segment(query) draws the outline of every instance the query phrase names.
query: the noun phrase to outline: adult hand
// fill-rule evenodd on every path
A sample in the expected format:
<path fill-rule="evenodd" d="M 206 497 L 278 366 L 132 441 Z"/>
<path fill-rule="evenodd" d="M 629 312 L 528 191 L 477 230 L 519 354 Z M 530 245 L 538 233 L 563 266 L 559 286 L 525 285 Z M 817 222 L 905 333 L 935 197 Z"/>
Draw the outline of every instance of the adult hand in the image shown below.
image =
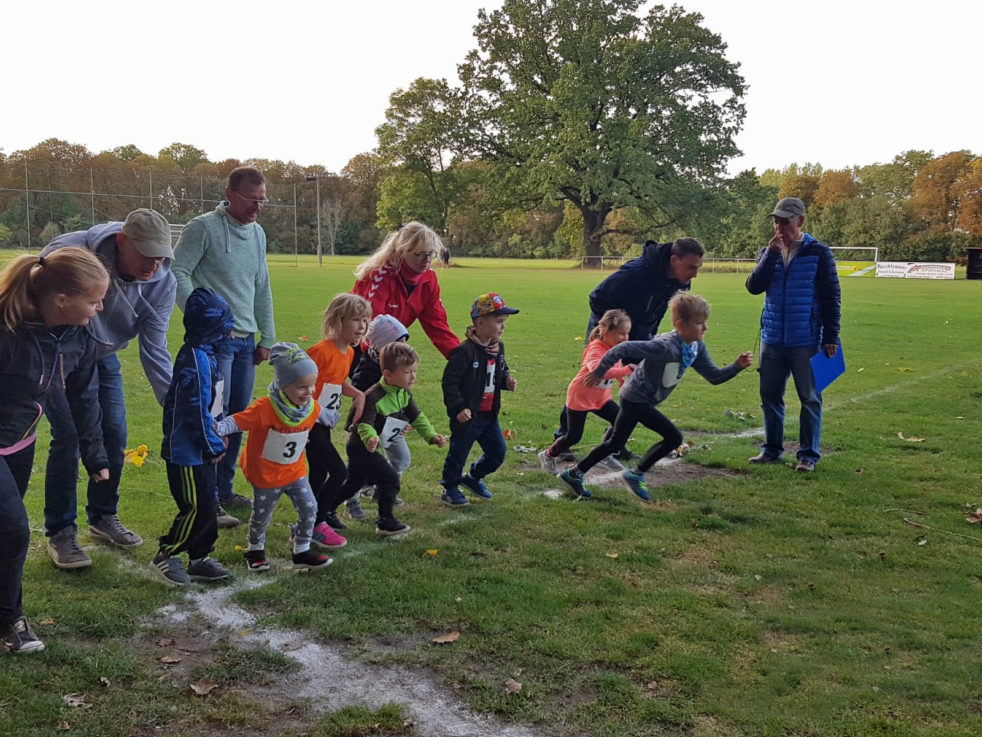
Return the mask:
<path fill-rule="evenodd" d="M 837 352 L 838 348 L 838 344 L 823 344 L 823 351 L 827 358 L 831 358 L 835 356 Z"/>
<path fill-rule="evenodd" d="M 471 418 L 471 412 L 467 407 L 457 414 L 456 419 L 460 422 L 468 422 Z"/>
<path fill-rule="evenodd" d="M 767 247 L 771 250 L 779 250 L 785 246 L 784 242 L 783 237 L 780 232 L 775 232 L 775 234 L 769 242 Z"/>
<path fill-rule="evenodd" d="M 223 453 L 211 459 L 210 462 L 213 465 L 215 465 L 222 461 L 225 455 L 225 453 Z"/>
<path fill-rule="evenodd" d="M 270 349 L 262 346 L 256 346 L 254 353 L 254 364 L 259 365 L 268 360 L 270 355 Z"/>
<path fill-rule="evenodd" d="M 104 468 L 94 473 L 90 474 L 90 478 L 95 482 L 104 482 L 109 480 L 109 472 L 108 468 Z"/>

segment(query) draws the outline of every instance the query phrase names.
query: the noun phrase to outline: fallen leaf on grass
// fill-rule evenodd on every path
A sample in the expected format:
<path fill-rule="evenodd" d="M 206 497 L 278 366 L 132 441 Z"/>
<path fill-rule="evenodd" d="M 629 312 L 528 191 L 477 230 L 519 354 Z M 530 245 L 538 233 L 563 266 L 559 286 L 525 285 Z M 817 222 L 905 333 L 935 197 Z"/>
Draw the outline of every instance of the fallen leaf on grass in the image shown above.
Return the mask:
<path fill-rule="evenodd" d="M 977 508 L 976 510 L 967 517 L 966 516 L 966 521 L 972 524 L 977 524 L 982 523 L 982 508 Z"/>
<path fill-rule="evenodd" d="M 190 687 L 195 694 L 203 696 L 208 694 L 216 688 L 217 688 L 218 684 L 207 678 L 203 678 L 197 682 L 191 683 Z"/>
<path fill-rule="evenodd" d="M 173 655 L 166 655 L 160 658 L 160 662 L 166 665 L 171 665 L 176 664 L 182 662 L 183 658 L 181 656 Z"/>
<path fill-rule="evenodd" d="M 646 686 L 648 690 L 655 691 L 659 689 L 660 685 L 658 681 L 653 680 L 648 682 Z"/>
<path fill-rule="evenodd" d="M 425 552 L 431 556 L 436 556 L 438 553 L 438 549 L 427 549 Z"/>
<path fill-rule="evenodd" d="M 918 546 L 924 546 L 928 543 L 927 539 L 920 539 L 917 543 Z"/>
<path fill-rule="evenodd" d="M 49 626 L 55 624 L 55 620 L 50 618 L 48 618 L 40 620 L 40 624 Z"/>
<path fill-rule="evenodd" d="M 761 581 L 763 577 L 762 575 L 758 574 L 754 574 L 754 579 L 757 581 Z"/>
<path fill-rule="evenodd" d="M 502 432 L 505 439 L 510 441 L 517 437 L 515 431 L 509 428 L 504 428 Z"/>
<path fill-rule="evenodd" d="M 174 646 L 176 641 L 171 638 L 162 638 L 157 641 L 158 647 L 169 647 Z"/>
<path fill-rule="evenodd" d="M 507 693 L 519 693 L 522 689 L 522 684 L 514 680 L 509 678 L 504 685 L 504 691 Z"/>
<path fill-rule="evenodd" d="M 60 721 L 57 726 L 57 731 L 69 731 L 71 728 L 70 724 L 66 721 Z"/>
<path fill-rule="evenodd" d="M 66 705 L 72 708 L 90 708 L 91 705 L 86 703 L 84 694 L 72 693 L 71 694 L 63 695 L 62 700 Z"/>
<path fill-rule="evenodd" d="M 437 637 L 431 641 L 435 644 L 447 644 L 455 642 L 460 638 L 460 631 L 453 631 Z"/>
<path fill-rule="evenodd" d="M 912 372 L 914 368 L 910 367 L 906 367 L 902 366 L 897 368 L 899 372 Z"/>
<path fill-rule="evenodd" d="M 614 559 L 618 559 L 618 553 L 616 552 L 612 552 L 610 553 L 605 553 L 606 557 Z"/>
<path fill-rule="evenodd" d="M 911 437 L 905 437 L 902 432 L 898 432 L 897 435 L 900 439 L 909 442 L 923 442 L 925 438 Z"/>
<path fill-rule="evenodd" d="M 106 677 L 104 676 L 100 676 L 99 681 L 104 687 L 109 687 L 111 684 L 110 680 Z"/>

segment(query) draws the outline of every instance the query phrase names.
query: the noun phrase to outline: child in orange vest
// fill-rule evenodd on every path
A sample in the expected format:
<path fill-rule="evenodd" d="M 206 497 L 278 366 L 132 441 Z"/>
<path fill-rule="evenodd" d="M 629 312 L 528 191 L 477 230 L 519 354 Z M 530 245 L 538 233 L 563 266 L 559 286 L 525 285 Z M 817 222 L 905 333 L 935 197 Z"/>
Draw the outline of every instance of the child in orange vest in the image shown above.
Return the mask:
<path fill-rule="evenodd" d="M 249 524 L 248 549 L 245 555 L 250 571 L 268 570 L 265 552 L 265 534 L 278 499 L 285 493 L 291 500 L 299 515 L 292 556 L 294 570 L 321 568 L 333 562 L 331 558 L 310 550 L 317 505 L 307 478 L 305 451 L 309 432 L 318 420 L 331 428 L 340 418 L 340 412 L 322 409 L 313 397 L 318 375 L 317 366 L 303 350 L 293 343 L 277 343 L 271 348 L 270 359 L 275 378 L 269 387 L 269 395 L 254 401 L 250 407 L 218 422 L 217 429 L 219 436 L 241 431 L 249 431 L 246 448 L 239 460 L 244 476 L 254 488 L 254 502 Z M 339 548 L 346 544 L 346 540 L 337 534 L 323 546 Z"/>

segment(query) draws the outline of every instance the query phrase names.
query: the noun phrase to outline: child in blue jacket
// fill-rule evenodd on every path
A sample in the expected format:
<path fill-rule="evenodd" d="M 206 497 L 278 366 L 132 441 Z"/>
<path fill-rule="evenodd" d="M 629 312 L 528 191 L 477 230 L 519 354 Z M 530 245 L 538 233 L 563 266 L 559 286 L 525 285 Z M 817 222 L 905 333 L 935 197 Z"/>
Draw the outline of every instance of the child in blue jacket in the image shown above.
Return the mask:
<path fill-rule="evenodd" d="M 190 294 L 184 310 L 185 339 L 175 361 L 172 380 L 164 401 L 162 457 L 166 462 L 170 490 L 179 509 L 169 532 L 160 539 L 160 548 L 152 564 L 164 581 L 172 585 L 182 586 L 194 581 L 219 581 L 231 577 L 227 570 L 208 556 L 218 536 L 215 508 L 215 491 L 217 484 L 217 464 L 225 454 L 226 441 L 214 430 L 214 418 L 222 412 L 224 387 L 221 375 L 216 368 L 215 349 L 231 335 L 233 319 L 230 307 L 224 299 L 209 288 L 199 287 Z M 189 565 L 185 571 L 179 556 L 183 551 L 189 554 Z"/>

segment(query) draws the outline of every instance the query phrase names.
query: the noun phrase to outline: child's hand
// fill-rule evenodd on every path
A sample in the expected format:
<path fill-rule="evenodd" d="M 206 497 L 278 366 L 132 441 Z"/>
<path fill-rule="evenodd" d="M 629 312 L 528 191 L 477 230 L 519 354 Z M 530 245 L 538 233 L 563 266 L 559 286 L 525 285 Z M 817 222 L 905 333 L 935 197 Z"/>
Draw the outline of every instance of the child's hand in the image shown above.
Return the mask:
<path fill-rule="evenodd" d="M 94 473 L 90 474 L 90 478 L 96 483 L 108 481 L 109 479 L 109 472 L 108 468 L 103 468 L 98 471 Z"/>
<path fill-rule="evenodd" d="M 753 360 L 753 356 L 752 352 L 746 352 L 741 354 L 737 357 L 736 362 L 741 368 L 746 369 L 751 365 Z"/>
<path fill-rule="evenodd" d="M 433 437 L 430 442 L 440 448 L 445 447 L 447 440 L 446 436 L 438 434 Z"/>
<path fill-rule="evenodd" d="M 471 412 L 469 408 L 465 408 L 457 414 L 456 419 L 460 422 L 468 422 L 471 418 Z"/>
<path fill-rule="evenodd" d="M 369 452 L 375 452 L 379 446 L 380 440 L 377 436 L 369 439 L 366 443 L 366 447 Z"/>
<path fill-rule="evenodd" d="M 412 432 L 414 428 L 411 424 L 408 424 L 403 427 L 401 433 L 403 436 L 407 436 L 410 432 Z"/>
<path fill-rule="evenodd" d="M 510 391 L 515 391 L 517 386 L 517 380 L 510 375 L 506 381 L 506 388 Z"/>

